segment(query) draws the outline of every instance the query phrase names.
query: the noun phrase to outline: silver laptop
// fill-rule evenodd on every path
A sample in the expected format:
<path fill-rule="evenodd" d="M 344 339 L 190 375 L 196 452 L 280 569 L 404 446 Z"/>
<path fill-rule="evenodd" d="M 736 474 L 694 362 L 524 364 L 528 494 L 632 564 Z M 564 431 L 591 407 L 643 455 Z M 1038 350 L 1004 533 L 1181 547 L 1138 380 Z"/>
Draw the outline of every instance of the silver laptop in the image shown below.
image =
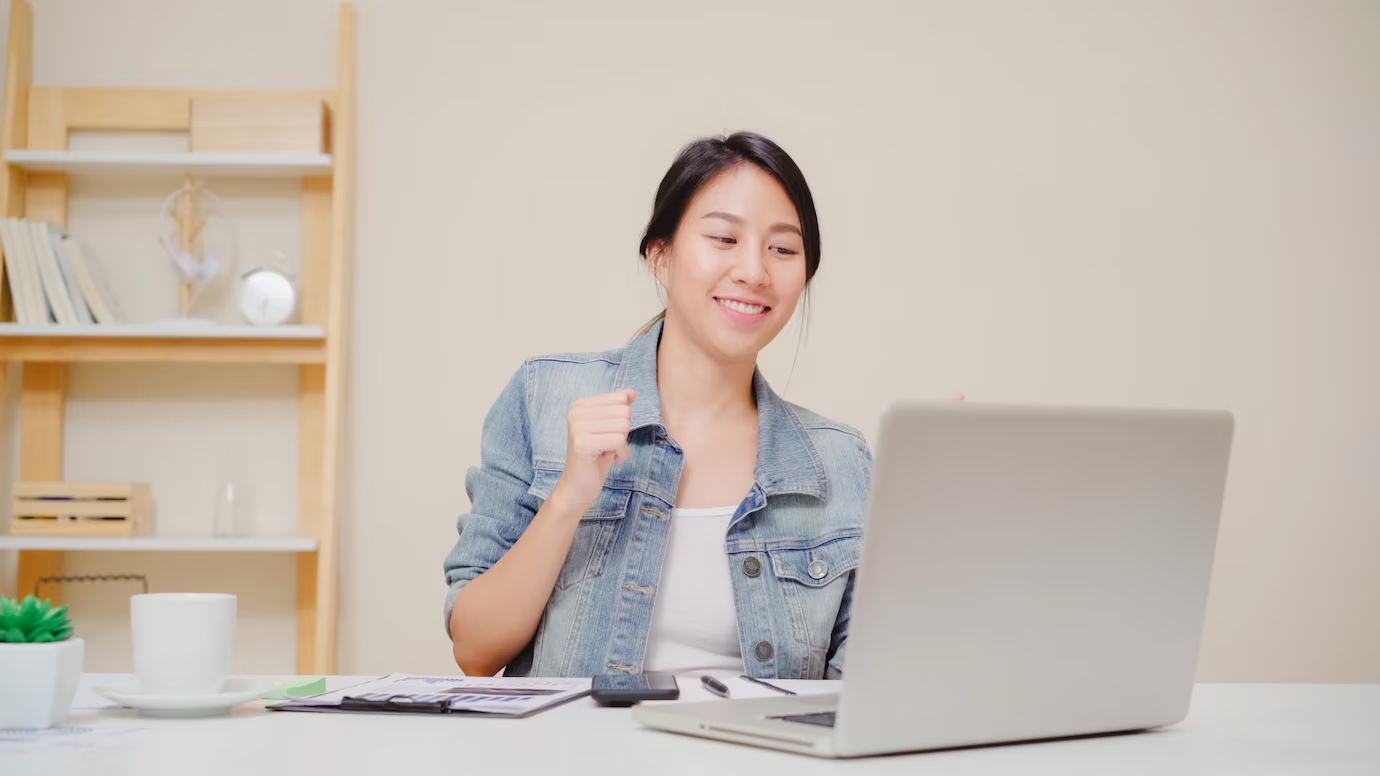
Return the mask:
<path fill-rule="evenodd" d="M 878 440 L 840 694 L 635 706 L 633 718 L 652 728 L 827 757 L 847 757 L 1147 729 L 1183 720 L 1192 688 L 1235 421 L 1227 412 L 900 403 L 887 408 Z"/>

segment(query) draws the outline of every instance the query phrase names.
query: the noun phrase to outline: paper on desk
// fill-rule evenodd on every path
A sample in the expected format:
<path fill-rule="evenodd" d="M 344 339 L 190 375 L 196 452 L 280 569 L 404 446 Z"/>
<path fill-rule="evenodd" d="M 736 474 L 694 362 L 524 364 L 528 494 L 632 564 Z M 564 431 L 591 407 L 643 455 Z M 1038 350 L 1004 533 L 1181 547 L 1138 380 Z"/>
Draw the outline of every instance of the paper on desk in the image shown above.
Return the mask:
<path fill-rule="evenodd" d="M 718 669 L 696 671 L 677 675 L 682 691 L 682 699 L 690 700 L 701 699 L 708 700 L 717 697 L 706 691 L 700 691 L 701 677 L 707 674 L 719 679 L 729 689 L 729 699 L 772 698 L 790 697 L 785 693 L 780 692 L 773 687 L 784 689 L 800 695 L 811 695 L 837 693 L 842 692 L 843 680 L 810 680 L 776 679 L 761 680 L 772 687 L 749 680 L 740 672 Z"/>
<path fill-rule="evenodd" d="M 774 686 L 802 695 L 837 693 L 842 690 L 842 682 L 837 680 L 794 680 L 773 679 L 763 680 Z M 722 679 L 729 688 L 731 699 L 772 697 L 779 698 L 788 696 L 775 690 L 736 676 Z"/>
<path fill-rule="evenodd" d="M 100 725 L 68 724 L 45 729 L 0 729 L 0 758 L 10 755 L 28 755 L 39 753 L 100 749 L 124 742 L 130 734 L 143 729 L 138 725 L 126 723 Z"/>
<path fill-rule="evenodd" d="M 591 685 L 590 679 L 491 677 L 434 677 L 397 673 L 344 689 L 309 698 L 299 699 L 270 707 L 290 711 L 333 711 L 347 697 L 368 701 L 382 702 L 391 699 L 395 702 L 448 703 L 451 710 L 505 716 L 523 716 L 564 702 L 588 693 Z"/>

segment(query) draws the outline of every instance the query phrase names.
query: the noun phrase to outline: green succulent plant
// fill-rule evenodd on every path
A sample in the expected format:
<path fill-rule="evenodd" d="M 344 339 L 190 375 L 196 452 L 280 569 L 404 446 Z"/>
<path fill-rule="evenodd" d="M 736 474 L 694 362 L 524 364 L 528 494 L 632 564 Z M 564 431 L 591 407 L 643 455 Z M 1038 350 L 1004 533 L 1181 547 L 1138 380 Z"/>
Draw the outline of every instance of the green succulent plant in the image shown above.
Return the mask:
<path fill-rule="evenodd" d="M 8 597 L 0 596 L 0 642 L 19 643 L 44 643 L 62 641 L 71 637 L 73 628 L 65 605 L 53 609 L 50 601 L 46 599 L 41 601 L 30 593 L 21 603 Z"/>

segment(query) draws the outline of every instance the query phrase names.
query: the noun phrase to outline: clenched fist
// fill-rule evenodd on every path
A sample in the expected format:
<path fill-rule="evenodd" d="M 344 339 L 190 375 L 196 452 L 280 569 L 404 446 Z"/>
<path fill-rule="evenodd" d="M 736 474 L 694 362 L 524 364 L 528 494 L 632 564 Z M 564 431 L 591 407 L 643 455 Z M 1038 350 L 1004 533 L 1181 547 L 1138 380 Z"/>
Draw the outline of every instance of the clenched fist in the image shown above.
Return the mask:
<path fill-rule="evenodd" d="M 637 395 L 635 391 L 627 389 L 584 398 L 574 401 L 567 415 L 568 437 L 565 468 L 551 496 L 581 514 L 590 507 L 598 497 L 612 466 L 627 459 L 629 455 L 627 439 L 630 429 L 632 403 Z"/>

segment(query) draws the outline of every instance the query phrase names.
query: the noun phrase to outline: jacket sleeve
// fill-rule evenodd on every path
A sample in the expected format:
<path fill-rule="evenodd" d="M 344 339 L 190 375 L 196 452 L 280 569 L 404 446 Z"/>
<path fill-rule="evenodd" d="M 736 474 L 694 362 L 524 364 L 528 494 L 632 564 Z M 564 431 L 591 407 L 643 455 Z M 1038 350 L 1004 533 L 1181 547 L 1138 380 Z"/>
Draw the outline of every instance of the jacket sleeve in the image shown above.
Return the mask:
<path fill-rule="evenodd" d="M 832 634 L 830 649 L 826 659 L 825 679 L 842 679 L 855 586 L 858 570 L 854 569 L 849 575 L 846 589 L 842 599 Z M 864 493 L 870 491 L 873 458 L 865 441 L 860 439 L 859 447 L 865 483 Z"/>
<path fill-rule="evenodd" d="M 524 363 L 511 379 L 487 414 L 482 429 L 480 466 L 468 468 L 465 483 L 466 492 L 470 500 L 470 511 L 457 518 L 458 540 L 444 560 L 444 575 L 449 588 L 444 602 L 444 625 L 449 636 L 451 615 L 457 595 L 471 581 L 493 566 L 513 545 L 531 522 L 541 503 L 528 492 L 533 480 L 527 388 L 529 364 Z"/>

